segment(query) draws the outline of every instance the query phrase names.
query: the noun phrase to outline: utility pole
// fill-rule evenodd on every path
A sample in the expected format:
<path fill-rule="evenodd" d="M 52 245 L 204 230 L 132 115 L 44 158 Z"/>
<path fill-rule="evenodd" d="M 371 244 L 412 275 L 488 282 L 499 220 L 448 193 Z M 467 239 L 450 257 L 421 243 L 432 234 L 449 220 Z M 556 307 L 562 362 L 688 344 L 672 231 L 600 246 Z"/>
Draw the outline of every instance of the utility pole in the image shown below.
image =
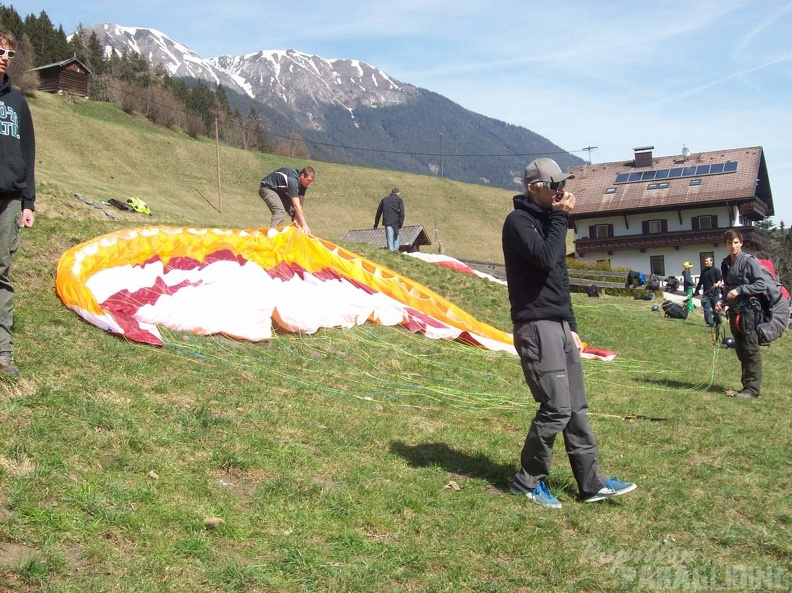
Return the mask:
<path fill-rule="evenodd" d="M 587 151 L 588 153 L 587 165 L 591 166 L 591 160 L 590 156 L 591 154 L 591 150 L 599 148 L 596 146 L 589 146 L 582 149 L 583 151 Z"/>
<path fill-rule="evenodd" d="M 216 115 L 215 118 L 215 124 L 216 146 L 216 156 L 217 178 L 218 209 L 218 212 L 222 213 L 221 192 L 221 183 L 220 166 L 219 143 L 219 133 L 218 120 Z"/>
<path fill-rule="evenodd" d="M 441 159 L 440 160 L 440 177 L 443 178 L 444 176 L 444 152 L 443 135 L 444 134 L 440 133 L 440 148 L 441 146 L 440 155 Z"/>

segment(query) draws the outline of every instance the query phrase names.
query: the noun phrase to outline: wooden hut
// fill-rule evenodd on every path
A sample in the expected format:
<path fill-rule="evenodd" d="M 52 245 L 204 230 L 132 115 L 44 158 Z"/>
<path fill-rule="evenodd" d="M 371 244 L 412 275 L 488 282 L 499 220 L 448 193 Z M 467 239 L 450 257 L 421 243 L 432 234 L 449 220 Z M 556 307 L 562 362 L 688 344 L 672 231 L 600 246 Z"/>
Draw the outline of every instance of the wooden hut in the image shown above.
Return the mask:
<path fill-rule="evenodd" d="M 88 84 L 91 71 L 75 56 L 62 61 L 45 65 L 30 70 L 39 74 L 39 81 L 38 90 L 54 93 L 61 93 L 83 98 L 88 97 Z"/>
<path fill-rule="evenodd" d="M 425 231 L 422 225 L 410 225 L 402 228 L 400 232 L 400 251 L 415 252 L 419 251 L 421 246 L 426 245 L 431 245 L 431 241 Z M 348 230 L 340 240 L 344 242 L 355 243 L 365 243 L 376 247 L 387 248 L 386 234 L 384 226 L 377 229 Z"/>

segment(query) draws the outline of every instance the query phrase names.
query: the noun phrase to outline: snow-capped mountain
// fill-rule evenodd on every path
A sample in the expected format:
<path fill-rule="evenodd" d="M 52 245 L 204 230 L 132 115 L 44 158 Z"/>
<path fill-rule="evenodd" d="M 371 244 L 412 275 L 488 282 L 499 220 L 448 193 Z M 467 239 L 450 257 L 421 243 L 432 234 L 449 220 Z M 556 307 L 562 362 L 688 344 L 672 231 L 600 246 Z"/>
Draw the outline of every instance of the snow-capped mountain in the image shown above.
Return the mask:
<path fill-rule="evenodd" d="M 449 179 L 514 189 L 520 188 L 525 159 L 518 154 L 552 154 L 562 167 L 583 164 L 582 160 L 565 152 L 555 144 L 527 129 L 474 113 L 433 92 L 397 80 L 374 66 L 352 59 L 327 59 L 293 50 L 263 50 L 241 56 L 223 56 L 206 59 L 155 29 L 100 24 L 81 27 L 85 35 L 96 34 L 105 51 L 138 52 L 153 67 L 162 66 L 171 76 L 200 79 L 212 85 L 220 84 L 240 96 L 228 98 L 245 112 L 252 105 L 261 112 L 269 135 L 275 138 L 290 138 L 296 133 L 307 143 L 313 159 L 424 174 L 441 174 Z"/>
<path fill-rule="evenodd" d="M 290 49 L 286 50 L 265 50 L 241 56 L 223 56 L 207 60 L 214 66 L 245 81 L 251 90 L 254 98 L 276 109 L 283 103 L 292 113 L 302 114 L 304 119 L 301 123 L 320 129 L 324 128 L 323 117 L 324 106 L 337 105 L 351 112 L 360 107 L 382 107 L 403 104 L 418 96 L 418 91 L 415 87 L 395 80 L 381 70 L 358 60 L 340 59 L 329 60 Z"/>
<path fill-rule="evenodd" d="M 106 53 L 113 49 L 120 54 L 124 50 L 138 53 L 152 65 L 162 65 L 172 77 L 187 77 L 204 80 L 213 84 L 220 84 L 237 92 L 253 96 L 251 89 L 244 79 L 238 77 L 217 67 L 188 48 L 156 30 L 147 28 L 127 27 L 106 23 L 82 27 L 87 37 L 95 32 Z"/>

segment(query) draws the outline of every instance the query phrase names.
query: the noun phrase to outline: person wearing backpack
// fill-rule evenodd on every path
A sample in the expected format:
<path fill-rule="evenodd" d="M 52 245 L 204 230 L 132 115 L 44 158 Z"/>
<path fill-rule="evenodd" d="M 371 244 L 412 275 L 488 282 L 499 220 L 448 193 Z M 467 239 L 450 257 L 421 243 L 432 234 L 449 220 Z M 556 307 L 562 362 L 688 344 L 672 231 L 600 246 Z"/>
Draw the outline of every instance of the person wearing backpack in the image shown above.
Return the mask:
<path fill-rule="evenodd" d="M 741 365 L 742 390 L 727 390 L 727 396 L 745 399 L 759 398 L 762 378 L 762 362 L 757 327 L 762 321 L 760 298 L 768 288 L 766 278 L 757 259 L 742 250 L 743 242 L 743 235 L 737 229 L 724 232 L 724 242 L 729 255 L 720 263 L 723 282 L 722 290 L 723 298 L 716 303 L 715 310 L 716 315 L 727 306 L 731 332 L 735 340 L 736 353 Z"/>

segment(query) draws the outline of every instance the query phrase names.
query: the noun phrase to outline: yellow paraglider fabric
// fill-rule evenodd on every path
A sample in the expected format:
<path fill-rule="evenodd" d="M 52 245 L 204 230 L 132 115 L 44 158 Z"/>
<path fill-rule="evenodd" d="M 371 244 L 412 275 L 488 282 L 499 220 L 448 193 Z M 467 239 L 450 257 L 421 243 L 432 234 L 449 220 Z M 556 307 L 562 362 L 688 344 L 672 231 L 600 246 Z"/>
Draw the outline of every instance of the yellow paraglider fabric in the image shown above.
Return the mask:
<path fill-rule="evenodd" d="M 298 226 L 242 230 L 153 226 L 119 231 L 103 235 L 67 250 L 59 261 L 56 280 L 57 293 L 65 305 L 96 326 L 135 341 L 158 345 L 163 343 L 157 326 L 206 335 L 220 333 L 240 339 L 256 341 L 270 339 L 273 325 L 285 331 L 312 333 L 323 327 L 350 327 L 370 321 L 388 325 L 399 325 L 432 338 L 457 339 L 489 349 L 515 353 L 511 335 L 479 321 L 427 287 L 329 242 L 304 233 Z"/>

